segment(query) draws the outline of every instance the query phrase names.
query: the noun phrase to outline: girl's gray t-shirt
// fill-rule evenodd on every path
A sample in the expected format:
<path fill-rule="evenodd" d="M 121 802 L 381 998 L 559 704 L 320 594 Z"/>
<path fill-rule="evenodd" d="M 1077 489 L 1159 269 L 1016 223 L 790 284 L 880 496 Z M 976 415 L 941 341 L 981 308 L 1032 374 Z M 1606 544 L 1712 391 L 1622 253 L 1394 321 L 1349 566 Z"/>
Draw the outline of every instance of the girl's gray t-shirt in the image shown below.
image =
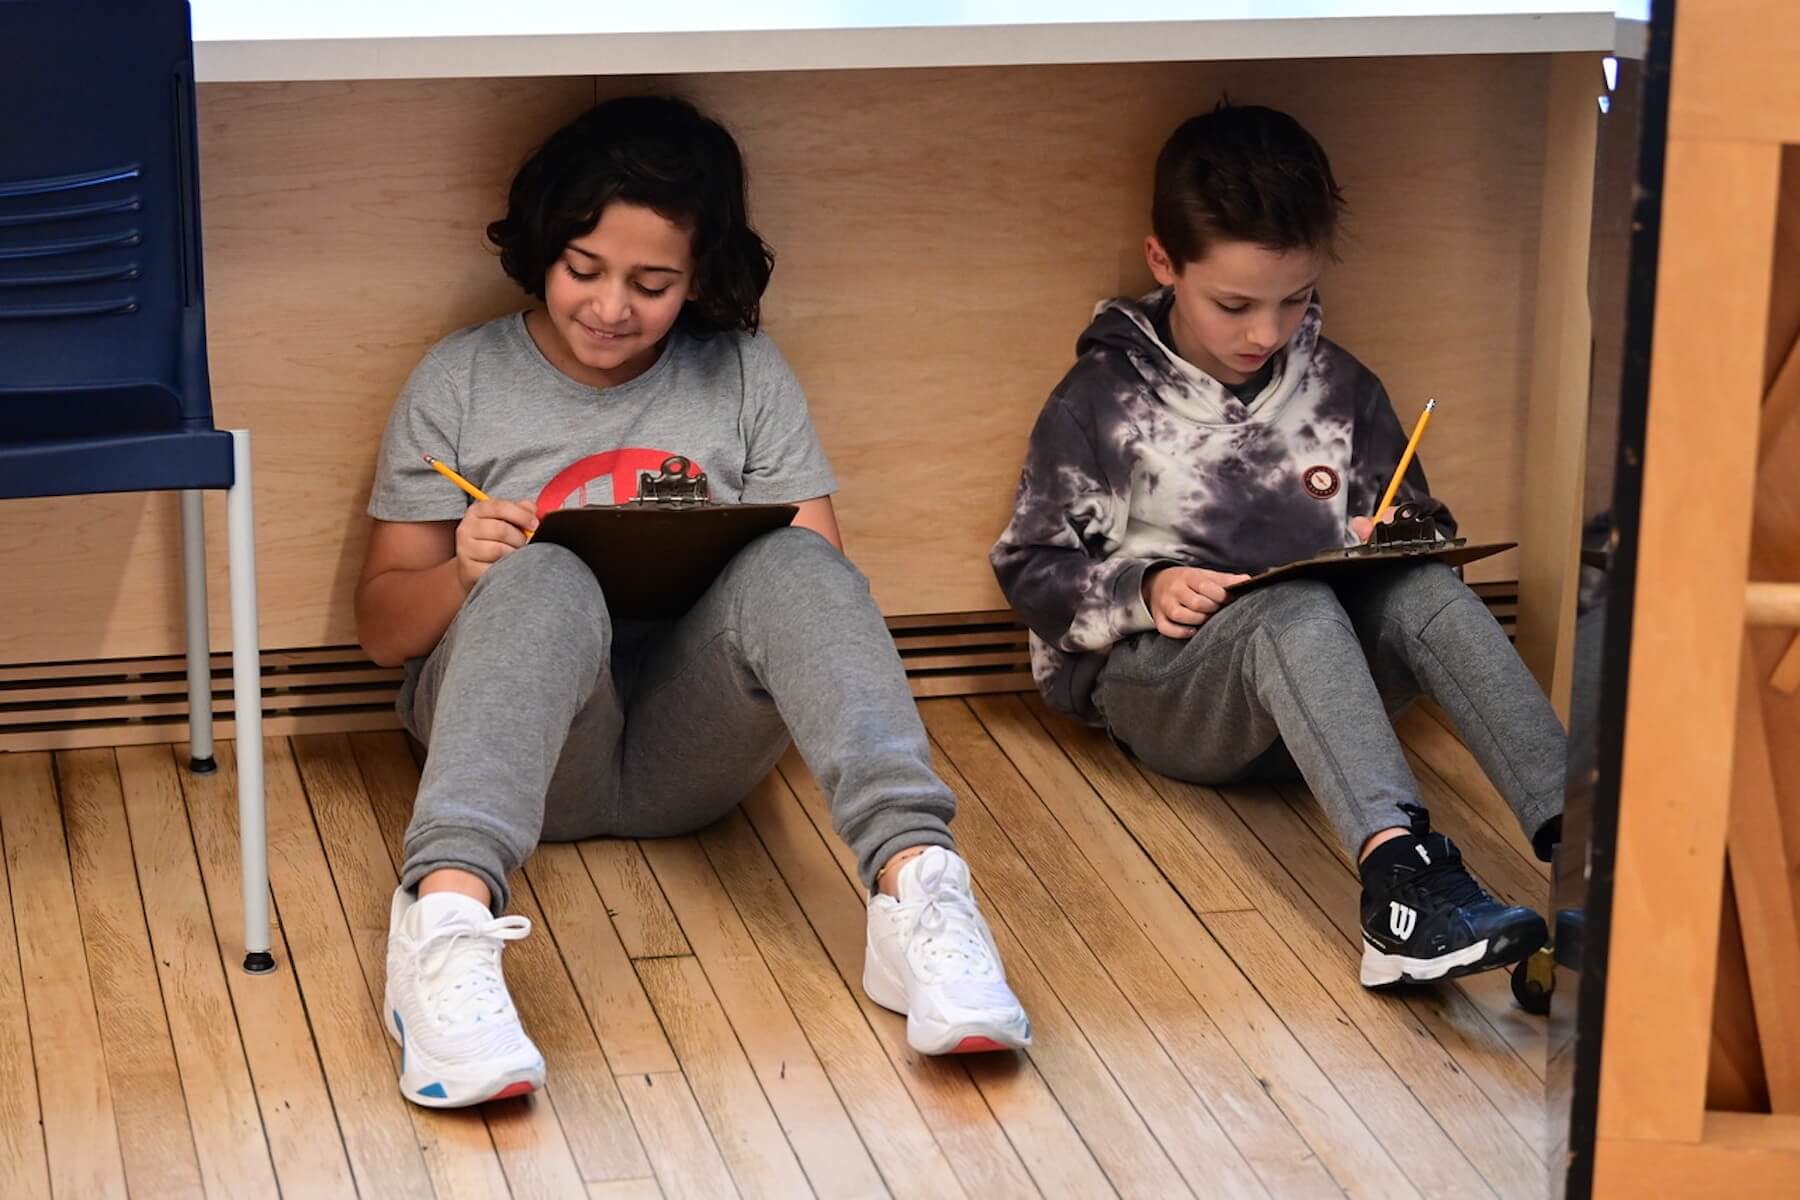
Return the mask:
<path fill-rule="evenodd" d="M 646 373 L 619 387 L 597 389 L 577 382 L 553 367 L 527 333 L 524 313 L 516 313 L 454 332 L 434 346 L 415 369 L 394 405 L 382 442 L 368 512 L 377 519 L 396 522 L 460 520 L 470 499 L 423 460 L 429 453 L 496 499 L 535 500 L 540 515 L 560 508 L 622 503 L 636 495 L 640 473 L 656 474 L 671 456 L 685 457 L 708 475 L 712 499 L 724 503 L 784 503 L 832 494 L 838 486 L 810 419 L 804 394 L 786 361 L 767 336 L 728 332 L 700 339 L 677 329 L 670 334 L 656 363 Z"/>

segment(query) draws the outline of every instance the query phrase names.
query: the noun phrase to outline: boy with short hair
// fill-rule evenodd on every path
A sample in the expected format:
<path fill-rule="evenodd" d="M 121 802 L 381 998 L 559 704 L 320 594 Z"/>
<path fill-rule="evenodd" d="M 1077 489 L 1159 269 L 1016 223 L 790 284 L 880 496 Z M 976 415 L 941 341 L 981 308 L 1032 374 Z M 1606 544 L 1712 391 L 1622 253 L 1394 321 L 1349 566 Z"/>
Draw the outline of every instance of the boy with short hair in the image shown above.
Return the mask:
<path fill-rule="evenodd" d="M 1293 579 L 1234 596 L 1227 588 L 1250 574 L 1368 538 L 1372 511 L 1397 466 L 1407 438 L 1379 379 L 1322 334 L 1316 282 L 1328 262 L 1343 201 L 1322 147 L 1287 114 L 1226 104 L 1179 127 L 1158 156 L 1147 260 L 1160 289 L 1144 297 L 1103 302 L 1077 345 L 1078 361 L 1049 398 L 1032 435 L 1013 516 L 990 558 L 1003 589 L 1032 631 L 1033 676 L 1053 708 L 1104 727 L 1149 766 L 1170 776 L 1213 785 L 1290 775 L 1297 767 L 1360 865 L 1363 984 L 1371 987 L 1448 978 L 1524 960 L 1547 939 L 1540 915 L 1495 901 L 1466 871 L 1454 843 L 1434 832 L 1389 717 L 1421 693 L 1440 703 L 1545 859 L 1559 835 L 1564 782 L 1564 733 L 1547 701 L 1485 606 L 1449 567 L 1433 562 L 1365 570 L 1340 585 Z M 1414 460 L 1397 497 L 1421 506 L 1445 537 L 1456 527 Z"/>

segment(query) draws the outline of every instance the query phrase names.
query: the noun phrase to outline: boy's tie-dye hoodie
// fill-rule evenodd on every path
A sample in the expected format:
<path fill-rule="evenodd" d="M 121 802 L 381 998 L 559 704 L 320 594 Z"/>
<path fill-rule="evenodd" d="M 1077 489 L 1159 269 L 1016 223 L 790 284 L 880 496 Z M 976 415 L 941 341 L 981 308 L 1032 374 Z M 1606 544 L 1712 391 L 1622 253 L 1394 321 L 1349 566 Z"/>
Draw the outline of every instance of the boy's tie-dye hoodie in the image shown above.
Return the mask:
<path fill-rule="evenodd" d="M 1146 569 L 1166 562 L 1249 574 L 1355 542 L 1347 519 L 1371 512 L 1400 458 L 1407 436 L 1379 379 L 1352 356 L 1320 335 L 1321 309 L 1315 299 L 1259 394 L 1246 403 L 1218 381 L 1182 359 L 1157 334 L 1173 296 L 1166 288 L 1141 299 L 1103 302 L 1077 345 L 1078 361 L 1051 395 L 1032 433 L 1011 522 L 989 556 L 1003 591 L 1030 629 L 1033 676 L 1053 708 L 1088 721 L 1099 718 L 1091 690 L 1112 645 L 1155 626 L 1141 590 Z M 1399 498 L 1430 503 L 1445 537 L 1456 525 L 1446 508 L 1430 499 L 1423 469 L 1414 458 Z"/>

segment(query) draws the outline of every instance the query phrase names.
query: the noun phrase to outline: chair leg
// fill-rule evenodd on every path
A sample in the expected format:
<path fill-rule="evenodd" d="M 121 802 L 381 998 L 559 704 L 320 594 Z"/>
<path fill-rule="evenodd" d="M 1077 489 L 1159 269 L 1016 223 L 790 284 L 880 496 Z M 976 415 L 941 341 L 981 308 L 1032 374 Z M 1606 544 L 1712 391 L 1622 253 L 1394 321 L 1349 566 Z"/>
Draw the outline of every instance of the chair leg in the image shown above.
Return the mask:
<path fill-rule="evenodd" d="M 271 952 L 270 901 L 267 867 L 259 632 L 255 566 L 255 539 L 249 431 L 233 429 L 235 475 L 227 499 L 229 566 L 232 618 L 232 664 L 237 756 L 240 847 L 246 951 L 244 970 L 259 974 L 274 970 L 275 963 Z"/>
<path fill-rule="evenodd" d="M 209 623 L 206 570 L 203 493 L 197 490 L 184 490 L 180 496 L 187 640 L 187 673 L 191 755 L 189 767 L 196 774 L 213 774 L 217 769 L 213 744 Z"/>

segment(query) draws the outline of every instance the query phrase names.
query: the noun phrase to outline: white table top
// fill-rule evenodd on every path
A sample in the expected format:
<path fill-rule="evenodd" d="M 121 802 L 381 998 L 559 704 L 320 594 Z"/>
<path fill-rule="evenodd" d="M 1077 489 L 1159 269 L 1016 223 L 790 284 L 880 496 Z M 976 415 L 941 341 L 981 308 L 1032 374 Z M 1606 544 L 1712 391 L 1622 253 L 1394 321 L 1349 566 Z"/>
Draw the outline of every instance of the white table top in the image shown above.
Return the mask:
<path fill-rule="evenodd" d="M 1646 18 L 1649 0 L 1337 0 L 663 0 L 645 3 L 589 0 L 191 0 L 197 76 L 203 81 L 229 81 L 628 74 L 1131 61 L 1217 61 L 1239 59 L 1613 50 L 1616 16 Z"/>

